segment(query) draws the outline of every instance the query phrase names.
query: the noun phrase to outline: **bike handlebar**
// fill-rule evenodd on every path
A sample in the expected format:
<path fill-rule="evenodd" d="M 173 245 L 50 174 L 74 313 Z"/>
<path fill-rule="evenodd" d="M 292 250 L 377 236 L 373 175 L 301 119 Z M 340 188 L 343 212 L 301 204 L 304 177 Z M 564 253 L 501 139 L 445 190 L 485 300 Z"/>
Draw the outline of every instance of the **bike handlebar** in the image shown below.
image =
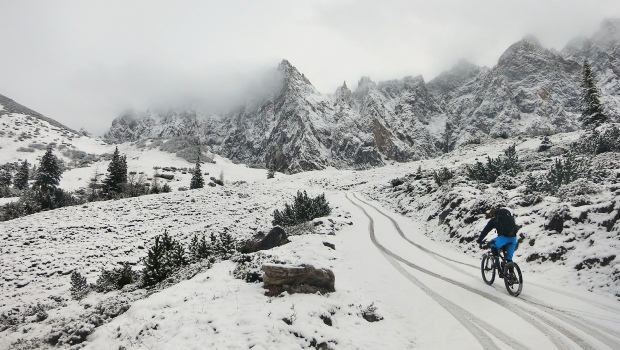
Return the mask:
<path fill-rule="evenodd" d="M 488 248 L 489 242 L 486 240 L 482 240 L 484 241 L 479 242 L 479 248 L 482 249 Z"/>

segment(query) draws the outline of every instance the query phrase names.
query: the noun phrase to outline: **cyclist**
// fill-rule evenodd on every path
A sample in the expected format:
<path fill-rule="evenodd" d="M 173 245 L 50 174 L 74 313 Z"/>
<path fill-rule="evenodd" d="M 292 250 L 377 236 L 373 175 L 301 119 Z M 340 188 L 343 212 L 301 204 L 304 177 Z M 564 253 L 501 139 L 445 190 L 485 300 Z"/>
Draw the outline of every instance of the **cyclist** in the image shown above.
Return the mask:
<path fill-rule="evenodd" d="M 498 209 L 491 209 L 488 215 L 492 217 L 481 232 L 479 237 L 476 242 L 481 246 L 486 236 L 492 229 L 496 229 L 498 236 L 491 241 L 490 244 L 491 250 L 494 257 L 494 263 L 493 267 L 499 268 L 498 264 L 499 260 L 499 249 L 506 247 L 506 256 L 507 262 L 511 262 L 515 250 L 517 245 L 517 236 L 516 238 L 517 227 L 513 216 L 509 210 L 505 208 Z M 503 277 L 500 272 L 500 278 Z"/>

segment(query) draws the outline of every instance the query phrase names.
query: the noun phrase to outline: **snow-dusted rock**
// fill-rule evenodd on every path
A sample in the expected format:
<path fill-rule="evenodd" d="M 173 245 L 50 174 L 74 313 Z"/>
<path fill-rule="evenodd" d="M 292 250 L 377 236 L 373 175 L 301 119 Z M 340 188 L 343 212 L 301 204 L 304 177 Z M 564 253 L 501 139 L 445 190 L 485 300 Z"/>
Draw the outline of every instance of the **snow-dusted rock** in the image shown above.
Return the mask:
<path fill-rule="evenodd" d="M 261 250 L 266 250 L 283 245 L 290 242 L 287 237 L 287 234 L 284 229 L 279 226 L 274 226 L 266 235 L 264 232 L 260 232 L 255 235 L 251 238 L 243 242 L 239 248 L 240 253 L 250 253 L 255 252 Z"/>
<path fill-rule="evenodd" d="M 320 268 L 318 269 L 311 265 L 303 265 L 297 266 L 273 264 L 264 264 L 262 270 L 264 273 L 263 278 L 264 286 L 267 290 L 266 295 L 274 296 L 286 291 L 291 294 L 298 293 L 335 292 L 335 278 L 334 274 L 330 269 Z"/>

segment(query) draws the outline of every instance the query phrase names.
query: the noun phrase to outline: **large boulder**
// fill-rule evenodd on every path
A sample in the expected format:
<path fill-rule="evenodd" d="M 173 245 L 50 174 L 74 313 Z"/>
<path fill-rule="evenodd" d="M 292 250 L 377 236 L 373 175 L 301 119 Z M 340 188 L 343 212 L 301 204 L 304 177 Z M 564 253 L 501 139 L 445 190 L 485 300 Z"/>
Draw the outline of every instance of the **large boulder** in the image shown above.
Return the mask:
<path fill-rule="evenodd" d="M 275 247 L 283 245 L 290 242 L 287 237 L 288 236 L 284 229 L 279 226 L 274 226 L 265 236 L 265 232 L 260 232 L 255 235 L 251 238 L 242 243 L 239 249 L 240 253 L 250 253 L 255 252 L 261 250 L 266 250 L 271 249 Z"/>
<path fill-rule="evenodd" d="M 264 288 L 268 290 L 265 294 L 269 296 L 274 296 L 286 291 L 291 294 L 296 293 L 308 293 L 312 294 L 318 292 L 324 293 L 335 292 L 335 278 L 334 274 L 331 270 L 322 268 L 318 269 L 311 265 L 302 265 L 298 266 L 271 264 L 262 265 Z"/>

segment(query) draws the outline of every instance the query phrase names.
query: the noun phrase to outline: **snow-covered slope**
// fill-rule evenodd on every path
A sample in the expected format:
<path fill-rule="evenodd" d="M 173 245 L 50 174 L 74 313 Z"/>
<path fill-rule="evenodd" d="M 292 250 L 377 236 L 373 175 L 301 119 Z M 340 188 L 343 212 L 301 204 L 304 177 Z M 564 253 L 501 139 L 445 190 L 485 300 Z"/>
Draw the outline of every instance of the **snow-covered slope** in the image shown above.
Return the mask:
<path fill-rule="evenodd" d="M 506 190 L 495 185 L 481 186 L 460 178 L 439 189 L 427 175 L 440 167 L 456 168 L 487 156 L 496 157 L 515 140 L 520 157 L 535 161 L 539 138 L 497 141 L 483 146 L 468 145 L 442 157 L 360 171 L 326 170 L 287 175 L 278 173 L 275 179 L 266 179 L 266 173 L 231 164 L 226 173 L 227 178 L 246 178 L 247 184 L 227 182 L 227 186 L 94 203 L 50 211 L 0 223 L 1 312 L 15 322 L 0 333 L 0 345 L 16 344 L 47 348 L 51 339 L 70 340 L 66 335 L 84 336 L 86 348 L 189 348 L 196 347 L 281 349 L 319 347 L 336 349 L 385 348 L 395 349 L 459 347 L 474 348 L 516 347 L 543 348 L 617 348 L 620 344 L 617 263 L 618 241 L 618 226 L 604 223 L 618 212 L 616 194 L 611 186 L 590 197 L 591 204 L 575 207 L 569 201 L 549 196 L 533 206 L 519 205 L 520 189 Z M 194 278 L 154 292 L 130 289 L 104 294 L 93 292 L 80 302 L 69 299 L 69 273 L 77 268 L 93 283 L 102 267 L 110 268 L 123 261 L 139 264 L 154 236 L 165 230 L 185 243 L 193 233 L 229 232 L 239 239 L 270 228 L 271 212 L 287 203 L 300 188 L 313 195 L 325 192 L 334 210 L 331 219 L 320 219 L 319 230 L 336 235 L 312 234 L 291 237 L 291 243 L 264 253 L 294 265 L 304 263 L 334 269 L 337 291 L 328 295 L 284 295 L 273 298 L 264 297 L 261 284 L 248 284 L 231 276 L 236 265 L 226 261 L 190 274 Z M 471 212 L 482 203 L 504 201 L 517 213 L 525 238 L 515 256 L 524 273 L 525 287 L 520 298 L 509 297 L 499 280 L 493 289 L 482 282 L 478 266 L 480 251 L 472 241 L 486 221 L 484 215 Z M 544 227 L 561 206 L 567 206 L 569 218 L 562 233 Z M 151 153 L 136 153 L 127 159 L 150 165 L 151 157 L 174 157 L 151 149 Z M 578 138 L 579 132 L 552 136 L 556 149 Z M 384 320 L 370 324 L 363 318 L 364 312 L 380 315 Z M 399 177 L 407 181 L 394 188 L 388 180 Z M 416 173 L 419 166 L 425 175 L 420 180 L 406 175 Z M 497 324 L 511 323 L 510 335 Z M 555 259 L 551 259 L 561 245 L 566 249 Z M 597 211 L 612 204 L 610 213 Z M 335 251 L 325 246 L 323 242 L 335 244 Z M 445 215 L 445 203 L 454 208 Z M 42 307 L 48 318 L 38 316 Z"/>
<path fill-rule="evenodd" d="M 145 141 L 139 144 L 129 142 L 121 144 L 113 144 L 105 140 L 75 132 L 54 121 L 11 101 L 11 109 L 0 104 L 0 164 L 13 163 L 20 163 L 26 160 L 32 165 L 37 165 L 41 157 L 50 145 L 54 154 L 63 162 L 64 166 L 60 187 L 72 191 L 87 187 L 92 178 L 106 173 L 111 155 L 117 146 L 121 154 L 127 155 L 128 171 L 136 173 L 136 177 L 144 176 L 144 182 L 159 181 L 160 186 L 167 182 L 174 191 L 181 187 L 189 187 L 191 175 L 187 170 L 194 167 L 194 163 L 173 154 L 159 151 L 160 147 L 164 146 L 169 140 L 161 140 L 157 142 Z M 220 174 L 226 181 L 252 181 L 257 175 L 264 176 L 265 170 L 247 168 L 245 165 L 236 164 L 225 158 L 210 154 L 212 161 L 202 164 L 202 170 L 207 178 L 212 177 L 220 178 Z M 172 180 L 154 177 L 155 173 L 173 175 Z"/>

